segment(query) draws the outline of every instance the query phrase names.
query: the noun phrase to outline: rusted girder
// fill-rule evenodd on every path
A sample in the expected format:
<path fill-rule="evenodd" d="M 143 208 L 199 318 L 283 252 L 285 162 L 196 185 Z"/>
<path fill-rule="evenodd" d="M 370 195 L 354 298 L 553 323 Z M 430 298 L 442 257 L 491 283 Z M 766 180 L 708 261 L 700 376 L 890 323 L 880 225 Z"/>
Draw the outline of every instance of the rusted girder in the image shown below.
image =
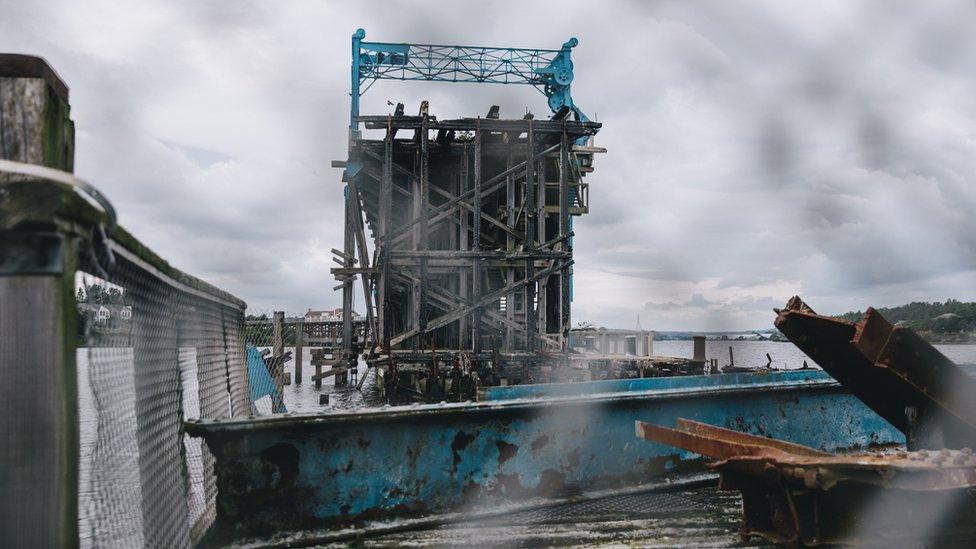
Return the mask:
<path fill-rule="evenodd" d="M 813 448 L 780 440 L 770 439 L 714 426 L 678 417 L 676 430 L 640 421 L 635 422 L 637 437 L 685 449 L 714 459 L 726 459 L 739 456 L 782 456 L 786 455 L 825 456 L 831 455 Z"/>
<path fill-rule="evenodd" d="M 976 539 L 976 456 L 971 449 L 844 455 L 830 454 L 808 447 L 719 428 L 678 418 L 677 430 L 636 421 L 638 437 L 658 443 L 672 445 L 719 460 L 711 466 L 720 473 L 720 488 L 741 491 L 743 499 L 743 536 L 757 535 L 777 543 L 808 546 L 858 543 L 912 545 L 936 542 L 962 546 Z"/>
<path fill-rule="evenodd" d="M 820 366 L 878 414 L 907 435 L 909 449 L 927 448 L 931 449 L 976 447 L 976 382 L 930 344 L 909 328 L 893 326 L 877 311 L 870 307 L 861 322 L 857 324 L 817 314 L 796 295 L 778 313 L 775 324 L 780 331 Z"/>

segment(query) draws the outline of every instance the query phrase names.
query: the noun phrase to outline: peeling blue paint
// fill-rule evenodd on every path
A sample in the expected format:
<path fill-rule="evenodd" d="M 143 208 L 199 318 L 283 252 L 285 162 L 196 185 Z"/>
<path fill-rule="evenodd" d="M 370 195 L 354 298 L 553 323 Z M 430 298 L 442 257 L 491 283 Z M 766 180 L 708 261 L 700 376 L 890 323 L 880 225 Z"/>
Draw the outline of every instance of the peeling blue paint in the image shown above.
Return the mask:
<path fill-rule="evenodd" d="M 483 401 L 494 401 L 527 398 L 556 397 L 608 393 L 654 391 L 697 390 L 712 387 L 719 387 L 726 390 L 740 387 L 745 388 L 755 388 L 767 385 L 778 385 L 784 383 L 839 386 L 838 382 L 823 370 L 806 369 L 801 370 L 709 375 L 645 378 L 606 380 L 586 382 L 539 384 L 488 387 L 482 390 L 479 399 Z"/>
<path fill-rule="evenodd" d="M 192 435 L 203 436 L 216 457 L 218 480 L 217 530 L 225 537 L 259 536 L 284 530 L 316 527 L 362 519 L 397 517 L 491 506 L 536 497 L 562 497 L 585 491 L 601 490 L 654 482 L 668 469 L 698 465 L 696 455 L 635 438 L 635 419 L 671 426 L 681 417 L 764 436 L 780 438 L 827 450 L 904 442 L 902 434 L 821 373 L 808 371 L 753 375 L 710 376 L 706 386 L 695 387 L 693 378 L 663 378 L 564 385 L 511 387 L 506 394 L 532 394 L 537 398 L 450 405 L 413 406 L 330 415 L 290 415 L 244 421 L 194 422 L 187 425 Z M 297 456 L 294 472 L 287 460 L 279 462 L 271 448 L 287 448 Z"/>

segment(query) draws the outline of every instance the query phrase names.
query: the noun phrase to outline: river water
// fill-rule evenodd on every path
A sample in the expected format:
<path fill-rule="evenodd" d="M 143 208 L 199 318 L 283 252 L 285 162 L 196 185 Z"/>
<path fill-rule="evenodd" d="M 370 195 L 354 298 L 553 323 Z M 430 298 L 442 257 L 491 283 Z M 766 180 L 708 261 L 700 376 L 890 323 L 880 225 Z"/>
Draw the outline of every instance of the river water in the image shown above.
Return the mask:
<path fill-rule="evenodd" d="M 721 366 L 729 363 L 729 348 L 731 347 L 736 366 L 755 368 L 765 366 L 768 360 L 765 355 L 769 354 L 772 360 L 772 367 L 778 369 L 796 369 L 802 367 L 805 360 L 812 368 L 816 364 L 791 342 L 755 341 L 734 340 L 730 341 L 716 340 L 706 340 L 706 359 L 716 358 Z M 693 341 L 673 340 L 654 341 L 653 354 L 659 356 L 693 358 Z M 935 347 L 946 356 L 958 364 L 976 364 L 976 344 L 936 344 Z"/>
<path fill-rule="evenodd" d="M 303 353 L 304 383 L 286 386 L 284 391 L 285 403 L 288 411 L 327 413 L 347 411 L 358 407 L 383 405 L 383 401 L 373 381 L 374 373 L 369 371 L 361 391 L 352 386 L 336 389 L 332 378 L 325 379 L 321 388 L 317 389 L 309 379 L 314 372 L 309 351 Z M 809 367 L 816 367 L 815 363 L 794 345 L 788 342 L 724 340 L 706 340 L 706 358 L 716 358 L 720 367 L 729 363 L 729 348 L 731 347 L 735 365 L 750 368 L 765 367 L 768 361 L 766 354 L 772 359 L 772 369 L 801 369 L 805 361 Z M 957 364 L 973 366 L 966 370 L 976 374 L 976 345 L 939 344 L 935 347 Z M 693 358 L 693 342 L 677 340 L 654 341 L 653 355 L 687 358 Z M 270 397 L 266 397 L 257 404 L 261 414 L 271 414 Z M 286 365 L 286 371 L 291 373 L 294 381 L 294 360 Z M 320 394 L 329 394 L 328 404 L 320 404 Z M 359 373 L 367 372 L 365 363 L 360 362 Z M 293 352 L 294 348 L 285 348 Z"/>

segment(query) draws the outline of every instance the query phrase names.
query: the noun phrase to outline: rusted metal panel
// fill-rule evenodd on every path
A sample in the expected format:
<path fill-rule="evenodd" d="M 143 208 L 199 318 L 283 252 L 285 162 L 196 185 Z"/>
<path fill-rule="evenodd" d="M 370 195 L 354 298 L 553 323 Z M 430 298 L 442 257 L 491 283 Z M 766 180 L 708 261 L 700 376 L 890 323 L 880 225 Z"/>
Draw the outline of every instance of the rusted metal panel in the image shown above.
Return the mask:
<path fill-rule="evenodd" d="M 778 315 L 775 324 L 790 340 L 866 404 L 908 436 L 909 448 L 976 447 L 976 392 L 976 382 L 930 344 L 908 328 L 894 327 L 874 309 L 869 309 L 861 322 L 857 324 L 816 314 L 798 297 L 794 297 Z"/>
<path fill-rule="evenodd" d="M 679 418 L 676 429 L 641 422 L 637 423 L 638 437 L 657 443 L 669 444 L 720 460 L 712 466 L 721 473 L 720 488 L 741 491 L 743 498 L 743 532 L 745 536 L 757 535 L 778 543 L 809 546 L 828 544 L 877 543 L 906 543 L 959 542 L 976 540 L 976 456 L 971 449 L 841 455 L 835 455 L 792 443 L 733 432 Z"/>
<path fill-rule="evenodd" d="M 768 455 L 777 455 L 826 456 L 831 454 L 803 445 L 749 434 L 719 427 L 683 418 L 677 418 L 677 429 L 670 429 L 640 421 L 636 423 L 637 437 L 686 449 L 712 458 L 727 459 L 731 457 L 747 455 L 755 456 Z"/>
<path fill-rule="evenodd" d="M 823 450 L 901 442 L 899 432 L 834 384 L 816 386 L 793 379 L 770 385 L 770 376 L 758 376 L 755 386 L 740 383 L 695 390 L 686 387 L 523 400 L 401 407 L 328 415 L 286 415 L 246 421 L 192 422 L 186 427 L 191 434 L 204 437 L 217 462 L 218 515 L 213 538 L 222 542 L 286 531 L 291 532 L 357 524 L 363 521 L 481 509 L 537 498 L 562 498 L 587 492 L 654 482 L 668 471 L 698 466 L 701 456 L 660 444 L 647 444 L 634 441 L 634 422 L 640 418 L 666 424 L 681 416 L 758 435 L 784 437 Z"/>

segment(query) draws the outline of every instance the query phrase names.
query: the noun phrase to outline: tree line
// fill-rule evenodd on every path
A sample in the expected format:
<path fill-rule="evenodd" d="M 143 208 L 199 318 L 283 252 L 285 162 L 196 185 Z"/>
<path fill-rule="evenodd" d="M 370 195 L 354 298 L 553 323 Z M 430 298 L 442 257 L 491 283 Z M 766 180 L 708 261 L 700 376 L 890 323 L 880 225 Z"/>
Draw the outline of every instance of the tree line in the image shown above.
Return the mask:
<path fill-rule="evenodd" d="M 928 332 L 932 334 L 941 336 L 976 332 L 976 302 L 963 302 L 952 298 L 944 302 L 915 302 L 895 307 L 885 307 L 877 309 L 886 319 L 893 323 L 900 323 L 919 332 Z M 838 316 L 840 318 L 854 322 L 860 321 L 864 313 L 860 311 L 852 311 Z"/>

